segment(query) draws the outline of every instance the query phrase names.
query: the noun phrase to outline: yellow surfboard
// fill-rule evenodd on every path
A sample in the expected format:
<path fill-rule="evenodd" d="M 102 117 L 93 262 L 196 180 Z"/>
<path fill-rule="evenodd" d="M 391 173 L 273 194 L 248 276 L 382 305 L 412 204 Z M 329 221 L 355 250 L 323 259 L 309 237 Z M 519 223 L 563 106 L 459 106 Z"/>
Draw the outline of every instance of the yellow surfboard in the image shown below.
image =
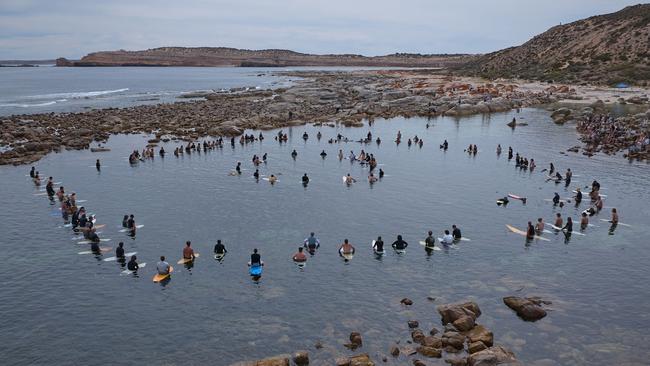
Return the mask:
<path fill-rule="evenodd" d="M 153 280 L 153 282 L 157 283 L 162 281 L 170 277 L 170 275 L 173 271 L 174 270 L 172 266 L 170 266 L 169 274 L 158 274 L 154 275 Z"/>
<path fill-rule="evenodd" d="M 523 236 L 527 236 L 527 233 L 524 231 L 507 224 L 506 223 L 506 227 L 512 232 Z M 546 241 L 550 241 L 549 239 L 535 235 L 534 238 L 535 239 Z"/>
<path fill-rule="evenodd" d="M 188 259 L 182 258 L 176 263 L 179 264 L 184 264 L 189 263 L 193 261 L 193 259 Z M 201 255 L 198 253 L 194 253 L 195 258 L 197 258 Z"/>

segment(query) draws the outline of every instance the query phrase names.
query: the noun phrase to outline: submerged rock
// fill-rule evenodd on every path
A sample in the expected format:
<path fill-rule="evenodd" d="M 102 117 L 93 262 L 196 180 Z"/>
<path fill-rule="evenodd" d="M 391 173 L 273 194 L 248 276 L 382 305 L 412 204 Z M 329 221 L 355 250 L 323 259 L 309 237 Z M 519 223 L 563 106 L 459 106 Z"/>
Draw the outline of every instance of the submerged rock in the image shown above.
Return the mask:
<path fill-rule="evenodd" d="M 546 312 L 540 305 L 541 302 L 535 301 L 531 301 L 531 299 L 511 296 L 512 297 L 504 297 L 503 302 L 510 308 L 516 312 L 518 316 L 527 321 L 535 321 L 544 318 L 547 314 Z"/>

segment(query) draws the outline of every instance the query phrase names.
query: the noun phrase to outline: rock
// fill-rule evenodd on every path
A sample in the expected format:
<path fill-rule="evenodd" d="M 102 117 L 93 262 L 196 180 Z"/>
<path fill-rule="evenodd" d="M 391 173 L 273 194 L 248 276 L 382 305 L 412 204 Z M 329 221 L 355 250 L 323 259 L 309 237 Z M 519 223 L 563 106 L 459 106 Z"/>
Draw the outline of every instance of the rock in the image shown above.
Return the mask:
<path fill-rule="evenodd" d="M 407 356 L 410 356 L 418 352 L 413 348 L 409 346 L 408 346 L 401 348 L 401 353 Z"/>
<path fill-rule="evenodd" d="M 351 332 L 349 339 L 351 343 L 358 346 L 358 347 L 362 346 L 362 338 L 359 332 Z"/>
<path fill-rule="evenodd" d="M 434 302 L 436 299 L 435 297 L 429 296 L 428 295 L 427 300 Z"/>
<path fill-rule="evenodd" d="M 335 359 L 335 365 L 338 366 L 349 366 L 350 364 L 350 359 L 346 357 L 339 357 Z"/>
<path fill-rule="evenodd" d="M 390 354 L 395 357 L 399 356 L 400 352 L 399 348 L 395 345 L 392 345 L 390 349 Z"/>
<path fill-rule="evenodd" d="M 471 316 L 466 315 L 461 317 L 457 319 L 452 323 L 456 329 L 462 332 L 467 331 L 473 328 L 475 324 L 475 319 Z"/>
<path fill-rule="evenodd" d="M 408 321 L 408 324 L 409 328 L 413 329 L 414 328 L 418 328 L 419 324 L 419 322 L 414 320 L 410 320 L 412 321 Z"/>
<path fill-rule="evenodd" d="M 427 346 L 437 348 L 441 348 L 442 346 L 442 338 L 438 337 L 430 336 L 428 336 L 423 339 L 421 343 L 423 346 Z"/>
<path fill-rule="evenodd" d="M 510 297 L 504 297 L 503 300 L 506 305 L 517 313 L 518 316 L 527 321 L 535 321 L 544 318 L 547 314 L 545 310 L 539 305 L 534 302 L 524 298 L 516 297 L 512 296 Z"/>
<path fill-rule="evenodd" d="M 435 335 L 440 332 L 439 331 L 437 328 L 433 327 L 430 331 L 429 334 L 431 335 Z"/>
<path fill-rule="evenodd" d="M 465 336 L 457 332 L 448 331 L 443 334 L 442 339 L 442 345 L 446 347 L 448 346 L 459 350 L 464 348 Z"/>
<path fill-rule="evenodd" d="M 318 341 L 314 344 L 314 348 L 318 350 L 318 349 L 322 349 L 323 347 L 322 343 L 319 341 Z"/>
<path fill-rule="evenodd" d="M 553 112 L 552 111 L 551 117 L 555 123 L 560 124 L 565 122 L 570 119 L 572 112 L 570 109 L 566 108 L 563 107 L 558 109 Z"/>
<path fill-rule="evenodd" d="M 421 343 L 424 339 L 425 337 L 424 333 L 420 330 L 415 330 L 411 333 L 411 337 L 413 341 L 417 343 Z"/>
<path fill-rule="evenodd" d="M 493 366 L 505 364 L 512 365 L 520 365 L 515 356 L 512 352 L 501 346 L 497 346 L 472 354 L 468 358 L 468 366 Z"/>
<path fill-rule="evenodd" d="M 434 358 L 440 358 L 442 355 L 442 350 L 437 348 L 424 346 L 421 346 L 417 348 L 417 352 L 422 355 L 427 357 Z"/>
<path fill-rule="evenodd" d="M 440 305 L 436 308 L 442 318 L 442 323 L 445 325 L 453 322 L 465 316 L 470 316 L 474 321 L 482 314 L 478 306 L 475 302 L 465 302 L 467 303 L 455 304 L 448 304 Z"/>
<path fill-rule="evenodd" d="M 416 359 L 414 360 L 413 361 L 413 365 L 416 366 L 428 366 L 423 361 Z"/>
<path fill-rule="evenodd" d="M 399 302 L 404 305 L 409 306 L 413 304 L 413 301 L 407 298 L 404 298 Z"/>
<path fill-rule="evenodd" d="M 470 343 L 479 341 L 485 344 L 486 346 L 491 347 L 493 344 L 493 333 L 483 326 L 481 325 L 476 325 L 473 329 L 469 331 L 464 334 L 469 340 Z"/>
<path fill-rule="evenodd" d="M 306 351 L 296 351 L 293 355 L 293 361 L 296 365 L 300 366 L 304 366 L 309 364 L 309 359 L 308 352 Z"/>
<path fill-rule="evenodd" d="M 272 357 L 263 359 L 256 361 L 252 361 L 238 362 L 230 365 L 233 366 L 290 366 L 290 359 L 289 355 L 279 355 Z"/>
<path fill-rule="evenodd" d="M 484 343 L 480 341 L 476 341 L 476 342 L 469 343 L 468 348 L 468 353 L 472 354 L 478 352 L 479 352 L 488 348 Z"/>
<path fill-rule="evenodd" d="M 447 358 L 449 359 L 445 359 L 445 362 L 450 365 L 453 366 L 466 366 L 467 364 L 467 359 L 465 358 Z"/>
<path fill-rule="evenodd" d="M 368 354 L 361 354 L 359 355 L 353 356 L 349 358 L 349 366 L 372 366 L 376 365 L 370 360 Z"/>

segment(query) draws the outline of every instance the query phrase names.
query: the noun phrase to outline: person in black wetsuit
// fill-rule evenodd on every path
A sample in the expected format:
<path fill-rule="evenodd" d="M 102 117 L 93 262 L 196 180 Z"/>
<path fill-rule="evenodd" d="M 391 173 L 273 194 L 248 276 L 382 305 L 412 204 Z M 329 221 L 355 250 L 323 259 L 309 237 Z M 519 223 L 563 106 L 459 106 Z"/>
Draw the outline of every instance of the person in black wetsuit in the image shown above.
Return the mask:
<path fill-rule="evenodd" d="M 294 149 L 291 154 L 292 158 L 295 159 L 298 154 L 296 150 Z"/>
<path fill-rule="evenodd" d="M 84 211 L 79 218 L 78 222 L 78 226 L 82 228 L 85 228 L 88 222 L 88 220 Z"/>
<path fill-rule="evenodd" d="M 408 243 L 403 240 L 401 235 L 398 235 L 396 241 L 392 243 L 392 247 L 397 250 L 403 250 L 407 248 L 408 244 Z"/>
<path fill-rule="evenodd" d="M 133 213 L 131 214 L 127 222 L 127 227 L 129 230 L 129 234 L 131 235 L 135 235 L 136 230 L 136 226 Z"/>
<path fill-rule="evenodd" d="M 327 154 L 324 149 L 323 151 L 322 149 L 322 153 L 321 151 L 320 155 L 323 159 L 324 158 L 328 155 Z"/>
<path fill-rule="evenodd" d="M 433 235 L 432 231 L 428 231 L 428 235 L 425 239 L 424 241 L 425 243 L 425 248 L 430 249 L 432 249 L 435 245 L 435 239 L 433 236 Z"/>
<path fill-rule="evenodd" d="M 134 254 L 130 259 L 127 265 L 127 269 L 131 271 L 137 271 L 139 268 L 139 266 L 136 260 L 137 260 L 137 258 Z"/>
<path fill-rule="evenodd" d="M 452 224 L 452 235 L 454 239 L 455 240 L 459 240 L 463 237 L 462 236 L 460 229 L 454 224 L 453 226 Z"/>
<path fill-rule="evenodd" d="M 535 229 L 532 223 L 532 222 L 529 221 L 528 224 L 526 236 L 527 239 L 533 239 L 535 236 Z"/>
<path fill-rule="evenodd" d="M 224 254 L 228 252 L 227 251 L 224 244 L 223 245 L 220 239 L 219 239 L 215 245 L 214 248 L 214 254 L 217 255 L 226 255 Z"/>
<path fill-rule="evenodd" d="M 239 174 L 240 176 L 241 172 L 241 162 L 238 162 L 236 167 L 235 169 L 238 175 Z"/>
<path fill-rule="evenodd" d="M 35 176 L 35 167 L 32 167 L 29 174 L 30 176 L 30 178 L 34 178 Z"/>
<path fill-rule="evenodd" d="M 88 240 L 92 242 L 93 243 L 99 243 L 100 241 L 100 239 L 97 234 L 94 230 L 91 230 L 88 235 Z"/>
<path fill-rule="evenodd" d="M 100 171 L 101 170 L 101 166 L 100 161 L 98 158 L 96 161 L 96 170 Z"/>
<path fill-rule="evenodd" d="M 125 258 L 125 254 L 123 246 L 125 244 L 122 242 L 121 241 L 118 245 L 118 246 L 116 249 L 115 255 L 118 259 L 119 260 L 124 260 Z"/>
<path fill-rule="evenodd" d="M 306 185 L 307 184 L 308 184 L 310 180 L 306 173 L 305 173 L 302 178 L 302 183 Z"/>
<path fill-rule="evenodd" d="M 92 242 L 91 245 L 91 251 L 96 254 L 100 254 L 101 252 L 98 242 Z"/>
<path fill-rule="evenodd" d="M 125 228 L 129 227 L 128 226 L 129 215 L 128 217 L 128 215 L 124 215 L 122 223 L 122 227 Z"/>
<path fill-rule="evenodd" d="M 250 266 L 261 265 L 263 265 L 260 254 L 258 254 L 258 251 L 256 247 L 253 251 L 253 252 L 251 255 L 251 259 L 249 263 Z"/>
<path fill-rule="evenodd" d="M 560 200 L 560 197 L 558 193 L 556 191 L 552 200 L 553 204 L 555 205 L 559 204 Z"/>
<path fill-rule="evenodd" d="M 572 233 L 572 229 L 573 225 L 572 218 L 570 217 L 568 217 L 565 226 L 561 229 L 564 230 L 567 234 L 571 234 Z"/>
<path fill-rule="evenodd" d="M 53 178 L 51 177 L 49 177 L 46 186 L 46 191 L 49 198 L 51 199 L 54 197 L 55 193 L 53 186 Z"/>
<path fill-rule="evenodd" d="M 382 239 L 381 236 L 378 236 L 378 237 L 375 241 L 373 248 L 375 251 L 376 252 L 382 252 L 384 251 L 383 246 L 384 244 Z"/>
<path fill-rule="evenodd" d="M 576 190 L 576 194 L 575 199 L 576 205 L 580 203 L 582 199 L 582 193 L 580 189 L 581 188 L 577 188 Z"/>

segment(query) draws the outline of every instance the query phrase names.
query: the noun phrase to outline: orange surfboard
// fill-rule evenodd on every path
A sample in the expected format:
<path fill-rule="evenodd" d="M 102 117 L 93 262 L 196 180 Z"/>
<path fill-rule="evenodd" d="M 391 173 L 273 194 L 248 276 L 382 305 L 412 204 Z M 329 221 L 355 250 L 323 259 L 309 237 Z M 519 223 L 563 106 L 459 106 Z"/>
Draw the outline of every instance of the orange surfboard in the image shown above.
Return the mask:
<path fill-rule="evenodd" d="M 153 280 L 153 282 L 157 283 L 162 281 L 170 277 L 170 275 L 173 271 L 173 267 L 171 265 L 170 267 L 169 274 L 158 274 L 154 275 Z"/>

